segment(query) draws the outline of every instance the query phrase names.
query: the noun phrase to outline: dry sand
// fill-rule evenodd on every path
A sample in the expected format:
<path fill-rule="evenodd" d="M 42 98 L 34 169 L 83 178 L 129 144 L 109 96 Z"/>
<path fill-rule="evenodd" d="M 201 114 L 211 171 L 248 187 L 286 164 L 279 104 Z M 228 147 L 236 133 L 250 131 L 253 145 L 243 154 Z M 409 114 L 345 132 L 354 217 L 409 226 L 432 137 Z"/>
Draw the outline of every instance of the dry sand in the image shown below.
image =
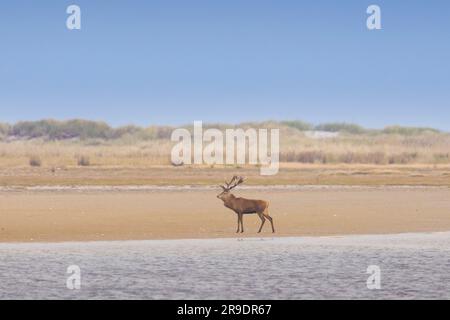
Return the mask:
<path fill-rule="evenodd" d="M 217 190 L 153 191 L 4 191 L 0 192 L 0 242 L 117 240 L 236 237 L 236 215 L 224 207 L 221 201 L 216 198 Z M 274 219 L 276 230 L 275 236 L 309 236 L 351 234 L 368 234 L 443 231 L 450 231 L 450 188 L 444 187 L 319 187 L 296 190 L 236 190 L 235 195 L 270 200 L 270 212 Z M 260 221 L 256 215 L 246 215 L 244 219 L 245 237 L 273 236 L 267 222 L 261 234 L 256 234 Z"/>

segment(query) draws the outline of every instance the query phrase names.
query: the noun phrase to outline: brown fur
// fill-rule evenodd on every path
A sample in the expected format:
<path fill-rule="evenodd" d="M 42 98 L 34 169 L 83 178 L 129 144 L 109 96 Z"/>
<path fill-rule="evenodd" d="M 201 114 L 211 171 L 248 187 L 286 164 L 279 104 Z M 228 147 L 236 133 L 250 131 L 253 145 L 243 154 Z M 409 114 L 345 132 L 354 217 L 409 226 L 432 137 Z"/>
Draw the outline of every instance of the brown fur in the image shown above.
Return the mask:
<path fill-rule="evenodd" d="M 223 188 L 223 192 L 216 196 L 224 202 L 224 206 L 232 210 L 236 213 L 238 218 L 237 223 L 238 223 L 237 234 L 241 229 L 241 233 L 244 232 L 243 223 L 243 214 L 256 214 L 260 217 L 261 221 L 261 225 L 258 232 L 262 232 L 261 231 L 266 219 L 270 221 L 272 228 L 272 232 L 276 232 L 275 231 L 273 223 L 273 219 L 274 218 L 270 217 L 268 209 L 269 205 L 269 201 L 259 200 L 255 200 L 236 197 L 225 187 L 221 186 Z"/>

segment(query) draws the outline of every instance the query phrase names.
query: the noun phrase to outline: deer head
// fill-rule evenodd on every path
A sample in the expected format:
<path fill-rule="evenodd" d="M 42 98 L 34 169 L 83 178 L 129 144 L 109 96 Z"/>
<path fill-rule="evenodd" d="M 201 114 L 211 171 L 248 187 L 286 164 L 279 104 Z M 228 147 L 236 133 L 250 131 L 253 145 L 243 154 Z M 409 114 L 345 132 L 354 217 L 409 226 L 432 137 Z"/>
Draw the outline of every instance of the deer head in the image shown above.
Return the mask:
<path fill-rule="evenodd" d="M 233 176 L 233 178 L 228 182 L 225 181 L 225 185 L 219 185 L 222 189 L 223 191 L 216 197 L 222 200 L 226 200 L 230 195 L 231 194 L 230 191 L 234 188 L 240 184 L 241 184 L 244 182 L 244 178 L 240 176 Z"/>

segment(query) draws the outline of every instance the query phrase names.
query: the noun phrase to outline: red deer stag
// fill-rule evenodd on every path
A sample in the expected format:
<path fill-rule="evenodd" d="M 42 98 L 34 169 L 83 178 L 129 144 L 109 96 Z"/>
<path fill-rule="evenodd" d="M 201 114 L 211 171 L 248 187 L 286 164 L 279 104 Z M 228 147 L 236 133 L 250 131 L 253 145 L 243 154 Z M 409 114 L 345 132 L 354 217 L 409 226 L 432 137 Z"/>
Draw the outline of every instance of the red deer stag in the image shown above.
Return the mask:
<path fill-rule="evenodd" d="M 272 232 L 276 232 L 275 231 L 273 223 L 273 218 L 269 216 L 269 210 L 268 212 L 269 203 L 268 201 L 258 200 L 254 200 L 236 197 L 229 191 L 245 181 L 243 177 L 234 176 L 229 183 L 225 182 L 226 186 L 220 185 L 223 190 L 217 197 L 224 202 L 224 206 L 232 210 L 237 214 L 238 221 L 238 227 L 236 233 L 238 233 L 241 229 L 241 233 L 244 232 L 243 223 L 243 214 L 256 214 L 260 217 L 261 221 L 261 225 L 259 229 L 258 233 L 260 233 L 267 218 L 270 222 L 272 227 Z"/>

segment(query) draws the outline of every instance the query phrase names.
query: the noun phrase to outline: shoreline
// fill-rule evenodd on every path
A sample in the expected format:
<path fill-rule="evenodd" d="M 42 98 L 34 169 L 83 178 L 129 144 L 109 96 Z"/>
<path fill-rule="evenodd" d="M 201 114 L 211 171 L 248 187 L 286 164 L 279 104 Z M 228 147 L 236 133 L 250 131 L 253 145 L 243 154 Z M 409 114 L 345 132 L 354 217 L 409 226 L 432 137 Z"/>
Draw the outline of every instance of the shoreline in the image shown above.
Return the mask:
<path fill-rule="evenodd" d="M 182 243 L 189 242 L 201 242 L 205 241 L 205 243 L 210 241 L 217 242 L 225 241 L 248 242 L 273 241 L 296 241 L 300 240 L 304 241 L 317 240 L 322 240 L 326 241 L 330 240 L 347 240 L 382 237 L 386 236 L 390 238 L 418 237 L 429 236 L 450 236 L 450 229 L 443 231 L 411 232 L 389 233 L 354 234 L 340 234 L 320 235 L 298 236 L 266 236 L 230 237 L 202 238 L 175 238 L 153 239 L 124 239 L 102 240 L 96 240 L 74 241 L 69 240 L 65 241 L 46 241 L 38 242 L 34 241 L 30 242 L 25 241 L 21 242 L 0 242 L 0 250 L 2 246 L 17 245 L 65 245 L 90 244 L 94 244 L 129 243 L 142 243 L 146 242 L 157 243 L 174 243 L 178 242 Z M 353 243 L 350 245 L 357 245 L 357 243 Z"/>

